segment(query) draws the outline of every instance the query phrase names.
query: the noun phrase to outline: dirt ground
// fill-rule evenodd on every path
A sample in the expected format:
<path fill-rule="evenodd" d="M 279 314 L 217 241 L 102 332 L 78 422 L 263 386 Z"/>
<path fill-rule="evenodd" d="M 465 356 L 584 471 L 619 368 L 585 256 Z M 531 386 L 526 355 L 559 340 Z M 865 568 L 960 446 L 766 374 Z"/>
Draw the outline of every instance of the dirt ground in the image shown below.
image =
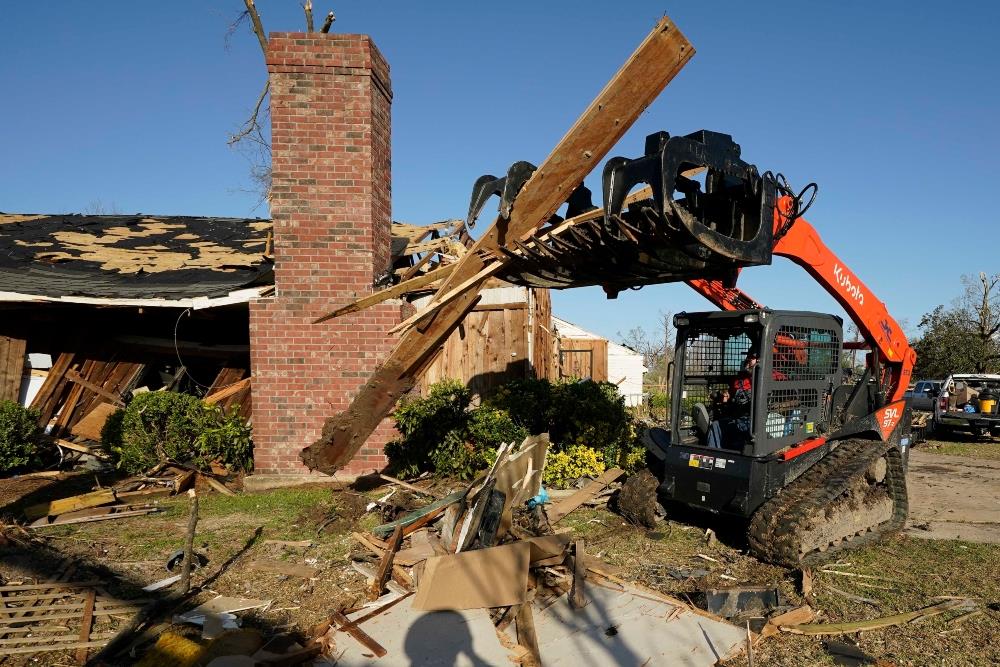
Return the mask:
<path fill-rule="evenodd" d="M 934 539 L 953 539 L 1000 544 L 1000 461 L 982 457 L 975 458 L 937 453 L 950 451 L 955 443 L 929 440 L 911 451 L 907 478 L 910 506 L 909 535 Z M 992 448 L 991 443 L 983 443 L 981 447 Z"/>
<path fill-rule="evenodd" d="M 997 523 L 999 461 L 957 457 L 921 447 L 911 459 L 912 524 L 929 523 L 931 530 L 916 529 L 877 545 L 846 554 L 835 568 L 816 568 L 814 592 L 803 598 L 797 586 L 797 572 L 762 563 L 749 555 L 741 523 L 671 507 L 668 518 L 651 530 L 629 524 L 605 508 L 578 509 L 559 524 L 586 540 L 587 550 L 621 571 L 624 577 L 698 604 L 707 589 L 731 586 L 777 586 L 786 605 L 809 604 L 820 613 L 818 622 L 855 621 L 909 611 L 940 602 L 939 596 L 976 597 L 983 612 L 956 622 L 954 613 L 909 625 L 836 638 L 854 642 L 885 665 L 943 666 L 1000 664 L 1000 645 L 982 639 L 1000 634 L 1000 543 L 976 543 L 968 530 L 958 539 L 940 539 L 935 531 Z M 363 514 L 364 504 L 389 490 L 312 486 L 227 497 L 206 492 L 202 497 L 196 544 L 210 560 L 193 578 L 205 590 L 182 606 L 170 601 L 146 642 L 170 626 L 170 615 L 220 594 L 272 600 L 267 610 L 240 614 L 244 626 L 259 629 L 266 637 L 284 631 L 303 638 L 333 610 L 355 605 L 364 597 L 365 581 L 349 564 L 359 551 L 349 533 L 369 530 L 384 519 L 376 512 Z M 138 589 L 167 576 L 165 558 L 181 545 L 188 510 L 185 498 L 161 501 L 163 512 L 149 516 L 36 530 L 38 540 L 30 544 L 0 543 L 0 581 L 30 583 L 54 576 L 57 562 L 68 555 L 81 564 L 75 578 L 97 578 L 109 582 L 109 591 L 122 598 L 151 597 Z M 756 667 L 832 665 L 822 638 L 783 634 L 762 642 L 753 653 Z M 0 483 L 0 514 L 13 515 L 23 504 L 93 489 L 94 475 L 77 475 L 67 480 Z M 249 564 L 263 558 L 316 567 L 319 575 L 308 580 L 252 570 Z M 35 657 L 0 658 L 0 665 L 71 665 L 70 653 L 51 652 Z M 285 547 L 273 540 L 310 541 L 310 547 Z M 129 619 L 111 617 L 104 629 L 117 630 Z M 744 667 L 746 657 L 730 660 L 724 667 Z M 173 630 L 196 634 L 198 629 L 173 625 Z"/>

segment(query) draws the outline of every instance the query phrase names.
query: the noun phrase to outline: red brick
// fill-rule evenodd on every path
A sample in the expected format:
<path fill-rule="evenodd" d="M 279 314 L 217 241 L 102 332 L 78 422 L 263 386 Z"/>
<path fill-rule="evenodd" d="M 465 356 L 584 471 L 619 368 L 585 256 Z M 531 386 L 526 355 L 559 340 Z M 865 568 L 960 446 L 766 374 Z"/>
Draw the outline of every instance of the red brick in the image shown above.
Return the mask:
<path fill-rule="evenodd" d="M 372 291 L 373 279 L 389 266 L 391 194 L 390 80 L 388 64 L 368 37 L 363 35 L 320 35 L 313 33 L 271 33 L 268 55 L 271 89 L 274 248 L 276 296 L 251 303 L 251 357 L 254 381 L 254 431 L 257 472 L 305 472 L 297 453 L 319 435 L 325 418 L 343 409 L 393 344 L 386 332 L 402 319 L 400 306 L 387 304 L 316 326 L 310 322 L 321 313 Z M 395 433 L 388 421 L 369 439 L 362 454 L 345 469 L 349 472 L 367 472 L 384 464 L 383 446 Z"/>

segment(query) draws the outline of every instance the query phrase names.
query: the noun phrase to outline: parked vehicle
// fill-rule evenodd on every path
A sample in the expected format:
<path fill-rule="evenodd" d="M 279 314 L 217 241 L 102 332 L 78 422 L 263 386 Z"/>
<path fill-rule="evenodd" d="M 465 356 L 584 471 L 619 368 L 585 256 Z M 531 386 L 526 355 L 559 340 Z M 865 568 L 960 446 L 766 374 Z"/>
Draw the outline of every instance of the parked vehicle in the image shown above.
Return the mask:
<path fill-rule="evenodd" d="M 940 392 L 943 384 L 941 380 L 923 380 L 917 382 L 913 389 L 907 391 L 903 397 L 909 399 L 912 410 L 930 412 L 934 410 L 934 404 L 937 396 Z"/>
<path fill-rule="evenodd" d="M 991 435 L 1000 436 L 1000 374 L 951 374 L 942 384 L 936 396 L 933 408 L 934 413 L 933 422 L 934 430 L 941 433 L 956 431 L 970 432 L 981 437 Z"/>

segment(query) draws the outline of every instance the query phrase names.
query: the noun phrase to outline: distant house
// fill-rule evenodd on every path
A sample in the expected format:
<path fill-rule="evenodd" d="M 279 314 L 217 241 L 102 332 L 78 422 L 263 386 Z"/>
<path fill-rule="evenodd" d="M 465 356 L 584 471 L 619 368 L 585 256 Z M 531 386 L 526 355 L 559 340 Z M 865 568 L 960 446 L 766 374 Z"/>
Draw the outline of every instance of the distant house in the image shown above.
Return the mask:
<path fill-rule="evenodd" d="M 552 316 L 553 335 L 557 342 L 559 376 L 564 378 L 571 377 L 589 378 L 599 381 L 609 381 L 617 385 L 629 406 L 636 406 L 642 402 L 643 376 L 646 371 L 641 354 L 560 318 Z"/>

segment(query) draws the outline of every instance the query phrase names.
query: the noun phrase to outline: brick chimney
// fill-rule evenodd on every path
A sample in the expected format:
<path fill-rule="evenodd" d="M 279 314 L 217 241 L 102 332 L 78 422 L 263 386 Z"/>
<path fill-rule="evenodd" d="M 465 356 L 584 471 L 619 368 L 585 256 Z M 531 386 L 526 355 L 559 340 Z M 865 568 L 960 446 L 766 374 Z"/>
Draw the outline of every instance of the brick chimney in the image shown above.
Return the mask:
<path fill-rule="evenodd" d="M 299 451 L 318 437 L 325 417 L 344 409 L 378 362 L 385 358 L 394 341 L 385 333 L 401 320 L 401 304 L 390 302 L 314 326 L 316 316 L 372 291 L 373 278 L 387 269 L 390 259 L 390 216 L 391 212 L 390 131 L 391 90 L 388 64 L 367 35 L 304 33 L 271 33 L 267 61 L 270 80 L 272 136 L 272 211 L 276 295 L 250 303 L 250 323 L 256 487 L 299 481 L 307 471 L 298 458 Z M 395 433 L 387 419 L 344 472 L 357 474 L 384 466 L 383 446 Z"/>

